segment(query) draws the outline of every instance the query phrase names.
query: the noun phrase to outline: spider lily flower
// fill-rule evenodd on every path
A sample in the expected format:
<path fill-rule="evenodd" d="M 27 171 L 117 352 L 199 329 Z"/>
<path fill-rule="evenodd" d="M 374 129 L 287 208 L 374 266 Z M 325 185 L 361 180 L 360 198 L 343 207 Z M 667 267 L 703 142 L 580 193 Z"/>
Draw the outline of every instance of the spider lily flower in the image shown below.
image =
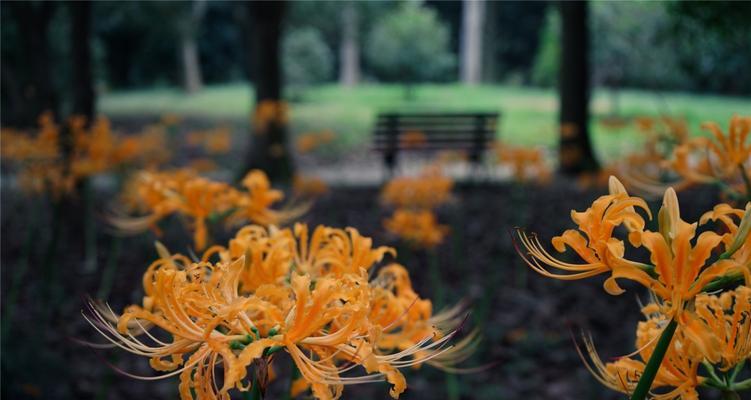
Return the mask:
<path fill-rule="evenodd" d="M 640 208 L 649 212 L 643 200 L 626 196 L 625 189 L 615 181 L 611 181 L 611 191 L 617 193 L 601 197 L 584 213 L 572 212 L 572 218 L 579 226 L 579 231 L 569 230 L 560 236 L 553 238 L 553 246 L 559 251 L 563 252 L 568 245 L 587 263 L 581 264 L 567 263 L 556 259 L 547 252 L 538 239 L 520 232 L 519 237 L 529 256 L 522 255 L 526 263 L 539 273 L 552 278 L 567 280 L 582 279 L 610 271 L 612 276 L 605 281 L 604 288 L 608 293 L 617 295 L 624 291 L 617 284 L 616 279 L 626 279 L 635 281 L 650 289 L 664 302 L 665 314 L 672 317 L 683 311 L 684 303 L 692 299 L 704 289 L 706 285 L 736 268 L 735 263 L 720 259 L 707 264 L 713 251 L 722 243 L 723 236 L 711 231 L 704 232 L 696 237 L 697 223 L 689 224 L 681 219 L 678 200 L 675 191 L 670 187 L 664 194 L 663 205 L 658 214 L 659 230 L 655 232 L 644 230 L 644 221 L 634 208 Z M 624 225 L 629 231 L 628 239 L 631 245 L 647 249 L 651 253 L 650 260 L 653 267 L 635 262 L 624 258 L 625 248 L 624 242 L 612 236 L 614 227 Z M 562 270 L 567 274 L 556 274 L 547 270 L 546 266 Z"/>
<path fill-rule="evenodd" d="M 644 265 L 624 259 L 625 247 L 623 241 L 612 236 L 616 227 L 623 225 L 633 234 L 643 229 L 645 224 L 644 218 L 635 210 L 640 207 L 651 218 L 649 209 L 645 201 L 639 198 L 629 196 L 618 180 L 611 176 L 610 185 L 611 194 L 602 196 L 593 202 L 592 206 L 583 212 L 571 211 L 571 218 L 578 226 L 578 230 L 569 229 L 559 236 L 553 238 L 552 243 L 555 249 L 560 252 L 565 252 L 567 248 L 572 249 L 585 263 L 571 263 L 562 261 L 556 258 L 547 251 L 537 237 L 518 230 L 518 238 L 527 255 L 520 253 L 523 259 L 533 270 L 547 277 L 564 280 L 573 280 L 586 278 L 604 273 L 611 272 L 612 276 L 605 281 L 604 288 L 609 294 L 619 294 L 624 291 L 616 284 L 615 278 L 628 278 L 647 283 L 650 278 Z M 548 267 L 564 271 L 560 274 L 549 272 Z"/>
<path fill-rule="evenodd" d="M 325 194 L 329 191 L 329 188 L 325 181 L 316 176 L 307 176 L 296 174 L 293 178 L 293 194 L 299 198 L 308 199 L 319 197 Z"/>
<path fill-rule="evenodd" d="M 288 110 L 289 108 L 286 102 L 270 100 L 264 100 L 256 106 L 252 119 L 252 123 L 254 127 L 254 133 L 258 135 L 263 135 L 273 126 L 283 126 L 287 124 L 288 120 Z"/>
<path fill-rule="evenodd" d="M 698 351 L 707 361 L 714 365 L 718 365 L 722 371 L 726 371 L 751 357 L 751 288 L 744 286 L 740 286 L 733 291 L 725 292 L 719 295 L 702 294 L 697 296 L 694 303 L 694 311 L 683 313 L 681 323 L 686 335 L 695 344 Z"/>
<path fill-rule="evenodd" d="M 110 219 L 114 226 L 127 233 L 137 233 L 149 228 L 153 229 L 158 233 L 156 225 L 159 221 L 173 214 L 178 214 L 189 219 L 189 227 L 193 234 L 195 248 L 199 250 L 205 249 L 209 239 L 207 223 L 211 218 L 226 218 L 225 222 L 229 225 L 250 221 L 264 225 L 285 223 L 306 211 L 307 205 L 277 210 L 270 209 L 271 205 L 284 197 L 280 191 L 271 189 L 268 179 L 262 171 L 255 170 L 250 172 L 243 181 L 246 191 L 237 190 L 228 184 L 201 177 L 188 169 L 162 172 L 142 172 L 127 184 L 123 197 L 129 208 L 146 214 L 139 217 L 129 217 L 117 216 Z"/>
<path fill-rule="evenodd" d="M 296 149 L 301 154 L 305 154 L 315 150 L 320 147 L 333 141 L 336 136 L 334 132 L 330 130 L 324 130 L 320 132 L 310 132 L 301 134 L 296 140 Z"/>
<path fill-rule="evenodd" d="M 381 192 L 381 202 L 387 206 L 401 208 L 426 209 L 432 210 L 445 204 L 451 200 L 451 193 L 454 183 L 451 179 L 442 174 L 439 166 L 433 166 L 425 169 L 417 176 L 411 177 L 397 177 L 390 180 L 384 187 Z"/>
<path fill-rule="evenodd" d="M 392 216 L 383 221 L 383 225 L 388 232 L 402 239 L 411 245 L 416 248 L 433 248 L 442 243 L 449 229 L 447 226 L 438 224 L 435 214 L 429 210 L 413 210 L 400 208 L 395 210 Z"/>
<path fill-rule="evenodd" d="M 692 242 L 696 235 L 697 223 L 689 224 L 681 219 L 677 196 L 674 190 L 668 189 L 665 193 L 662 207 L 659 213 L 659 232 L 643 231 L 632 234 L 630 238 L 632 244 L 636 246 L 644 246 L 651 254 L 650 260 L 655 267 L 656 279 L 650 278 L 648 282 L 640 282 L 649 288 L 664 301 L 669 309 L 664 312 L 671 317 L 681 312 L 686 301 L 690 300 L 703 290 L 706 285 L 714 279 L 725 275 L 732 267 L 731 263 L 717 262 L 705 265 L 714 250 L 722 242 L 722 236 L 710 231 L 703 232 Z"/>
<path fill-rule="evenodd" d="M 251 170 L 244 178 L 241 185 L 246 189 L 237 196 L 234 206 L 235 211 L 227 218 L 227 225 L 250 222 L 263 225 L 277 225 L 284 224 L 299 217 L 306 212 L 309 207 L 307 203 L 296 206 L 291 206 L 276 210 L 270 208 L 273 204 L 283 199 L 284 195 L 281 191 L 272 189 L 269 179 L 262 170 Z"/>
<path fill-rule="evenodd" d="M 346 385 L 386 380 L 392 385 L 390 393 L 396 399 L 406 388 L 406 381 L 399 369 L 426 363 L 450 370 L 455 364 L 468 358 L 479 339 L 475 332 L 452 347 L 449 343 L 463 321 L 459 307 L 433 315 L 430 301 L 422 299 L 413 291 L 406 269 L 395 265 L 384 267 L 373 281 L 368 281 L 368 269 L 387 249 L 371 249 L 370 239 L 361 237 L 353 230 L 345 232 L 331 228 L 316 229 L 311 241 L 300 239 L 306 249 L 310 243 L 320 243 L 317 254 L 335 265 L 334 254 L 345 255 L 341 262 L 351 262 L 350 268 L 291 268 L 294 250 L 301 247 L 290 241 L 306 236 L 307 228 L 299 224 L 296 236 L 291 231 L 254 226 L 244 227 L 228 248 L 212 247 L 204 255 L 202 261 L 194 262 L 184 256 L 171 254 L 161 245 L 156 246 L 160 257 L 146 271 L 143 281 L 145 294 L 143 304 L 128 306 L 121 316 L 104 307 L 92 307 L 85 319 L 113 345 L 149 358 L 152 368 L 167 374 L 142 379 L 158 379 L 179 374 L 181 398 L 228 399 L 230 390 L 249 390 L 248 369 L 260 376 L 268 374 L 267 369 L 279 352 L 287 353 L 300 371 L 302 380 L 295 385 L 295 391 L 310 389 L 317 399 L 336 399 Z M 151 330 L 161 330 L 172 338 L 168 341 Z M 224 377 L 221 386 L 214 383 L 218 376 Z M 351 243 L 342 245 L 344 235 Z M 216 254 L 220 261 L 209 262 Z M 221 376 L 215 371 L 223 367 Z M 259 277 L 267 272 L 269 278 Z"/>
<path fill-rule="evenodd" d="M 630 395 L 634 390 L 645 369 L 646 363 L 653 353 L 658 338 L 669 321 L 663 316 L 656 314 L 651 316 L 645 321 L 639 322 L 636 333 L 636 346 L 637 350 L 634 355 L 619 358 L 612 362 L 606 363 L 602 361 L 593 344 L 591 337 L 585 337 L 584 342 L 587 355 L 577 348 L 580 356 L 584 362 L 585 366 L 600 383 L 613 390 Z M 701 358 L 696 356 L 695 346 L 689 338 L 679 328 L 672 340 L 651 387 L 651 398 L 658 400 L 694 400 L 698 399 L 697 389 L 706 379 L 698 374 L 698 368 L 701 363 Z M 659 306 L 651 303 L 645 310 L 658 310 Z"/>
<path fill-rule="evenodd" d="M 535 180 L 540 183 L 546 183 L 550 181 L 551 177 L 551 172 L 549 166 L 545 163 L 545 159 L 543 150 L 539 148 L 526 148 L 498 142 L 493 147 L 496 154 L 496 163 L 509 166 L 515 179 L 520 182 L 531 180 Z"/>
<path fill-rule="evenodd" d="M 356 229 L 349 227 L 343 230 L 324 226 L 316 226 L 311 236 L 307 225 L 297 223 L 292 230 L 286 232 L 293 240 L 292 251 L 296 268 L 300 272 L 318 276 L 329 274 L 339 275 L 351 273 L 357 273 L 360 269 L 369 270 L 387 254 L 396 255 L 395 249 L 384 246 L 374 247 L 372 239 L 361 235 Z"/>
<path fill-rule="evenodd" d="M 720 222 L 727 231 L 722 237 L 722 241 L 725 247 L 725 251 L 717 263 L 732 263 L 734 272 L 740 272 L 744 277 L 746 285 L 751 285 L 751 203 L 747 203 L 745 210 L 736 209 L 726 204 L 722 204 L 715 206 L 713 210 L 706 213 L 700 218 L 700 224 L 704 224 L 711 220 Z M 740 223 L 736 224 L 734 217 L 740 219 Z"/>

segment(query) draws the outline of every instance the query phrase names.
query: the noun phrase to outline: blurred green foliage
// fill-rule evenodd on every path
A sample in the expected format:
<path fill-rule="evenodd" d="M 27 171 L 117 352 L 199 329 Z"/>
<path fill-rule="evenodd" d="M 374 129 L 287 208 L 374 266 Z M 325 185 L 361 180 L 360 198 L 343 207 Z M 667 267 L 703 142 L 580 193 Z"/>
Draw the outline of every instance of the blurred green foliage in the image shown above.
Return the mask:
<path fill-rule="evenodd" d="M 560 57 L 560 49 L 559 38 L 561 27 L 560 17 L 554 8 L 550 8 L 546 16 L 544 26 L 540 34 L 540 46 L 533 65 L 532 72 L 532 83 L 536 85 L 548 87 L 556 85 L 557 80 L 558 68 Z"/>
<path fill-rule="evenodd" d="M 590 9 L 593 79 L 593 85 L 615 88 L 628 87 L 661 90 L 704 91 L 733 94 L 751 94 L 751 74 L 747 72 L 751 59 L 751 25 L 743 21 L 740 15 L 751 15 L 751 3 L 703 2 L 591 2 Z M 543 29 L 533 69 L 533 83 L 544 86 L 553 86 L 557 80 L 560 24 L 555 7 L 550 7 Z"/>
<path fill-rule="evenodd" d="M 290 31 L 286 34 L 283 43 L 282 65 L 284 74 L 284 80 L 289 89 L 299 95 L 299 91 L 311 85 L 325 82 L 331 79 L 333 70 L 333 57 L 332 52 L 317 29 L 310 27 Z"/>
<path fill-rule="evenodd" d="M 454 70 L 456 59 L 449 49 L 449 31 L 445 24 L 441 23 L 434 11 L 412 3 L 404 3 L 399 9 L 387 15 L 370 33 L 367 40 L 366 55 L 367 59 L 377 73 L 389 80 L 402 82 L 408 86 L 415 83 L 433 80 L 446 80 L 455 75 Z"/>

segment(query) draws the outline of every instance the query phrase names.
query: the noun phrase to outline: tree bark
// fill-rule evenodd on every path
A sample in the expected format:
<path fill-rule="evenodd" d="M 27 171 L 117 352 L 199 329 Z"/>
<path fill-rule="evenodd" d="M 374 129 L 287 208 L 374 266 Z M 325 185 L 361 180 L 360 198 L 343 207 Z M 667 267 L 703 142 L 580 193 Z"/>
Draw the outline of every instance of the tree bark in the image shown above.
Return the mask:
<path fill-rule="evenodd" d="M 184 79 L 183 84 L 184 90 L 189 94 L 194 94 L 202 89 L 202 78 L 198 50 L 195 38 L 191 35 L 183 35 L 181 39 L 181 56 L 183 67 L 183 75 Z"/>
<path fill-rule="evenodd" d="M 95 104 L 96 99 L 93 80 L 91 42 L 91 32 L 92 2 L 68 2 L 71 19 L 71 44 L 73 79 L 73 97 L 72 114 L 85 116 L 88 124 L 94 119 L 96 111 Z"/>
<path fill-rule="evenodd" d="M 484 0 L 464 0 L 463 5 L 462 33 L 461 38 L 461 56 L 460 73 L 461 81 L 466 84 L 478 84 L 482 76 L 482 39 L 485 5 Z"/>
<path fill-rule="evenodd" d="M 560 2 L 562 24 L 560 73 L 559 86 L 560 112 L 559 118 L 560 124 L 559 158 L 561 172 L 565 174 L 574 175 L 585 172 L 598 170 L 599 166 L 594 156 L 589 136 L 589 48 L 588 5 L 586 1 Z"/>
<path fill-rule="evenodd" d="M 183 68 L 183 88 L 188 94 L 192 94 L 201 90 L 203 86 L 202 75 L 198 47 L 196 37 L 198 33 L 202 18 L 205 12 L 206 4 L 205 0 L 196 0 L 192 2 L 188 18 L 185 19 L 180 29 L 180 57 Z"/>
<path fill-rule="evenodd" d="M 278 107 L 282 105 L 281 56 L 280 46 L 282 31 L 282 20 L 287 1 L 263 2 L 249 2 L 247 9 L 250 14 L 253 50 L 252 58 L 254 78 L 256 116 L 259 109 L 265 105 L 272 105 Z M 290 181 L 293 174 L 293 166 L 287 142 L 287 125 L 285 120 L 278 119 L 266 125 L 262 130 L 253 132 L 251 144 L 246 165 L 248 169 L 263 169 L 272 180 L 286 182 Z"/>
<path fill-rule="evenodd" d="M 342 28 L 342 35 L 340 47 L 340 84 L 349 87 L 355 86 L 359 82 L 360 76 L 359 22 L 356 4 L 352 1 L 348 1 L 342 10 L 341 20 Z"/>
<path fill-rule="evenodd" d="M 6 4 L 4 9 L 12 15 L 19 32 L 21 54 L 17 60 L 2 60 L 3 83 L 12 77 L 16 81 L 11 85 L 3 85 L 4 99 L 14 100 L 9 105 L 4 101 L 2 106 L 3 124 L 11 126 L 24 127 L 36 126 L 37 117 L 47 110 L 58 114 L 59 99 L 51 77 L 51 60 L 49 34 L 50 23 L 58 4 L 54 2 L 37 2 L 25 1 Z M 16 89 L 15 93 L 5 92 Z"/>

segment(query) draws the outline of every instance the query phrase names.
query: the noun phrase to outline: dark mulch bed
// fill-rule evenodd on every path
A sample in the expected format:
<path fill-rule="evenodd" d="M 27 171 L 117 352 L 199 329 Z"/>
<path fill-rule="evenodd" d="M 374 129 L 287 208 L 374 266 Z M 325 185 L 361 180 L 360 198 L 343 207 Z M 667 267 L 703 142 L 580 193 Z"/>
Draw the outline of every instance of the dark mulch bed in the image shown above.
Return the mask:
<path fill-rule="evenodd" d="M 575 351 L 571 333 L 578 335 L 581 330 L 591 332 L 603 357 L 608 358 L 632 352 L 635 326 L 640 317 L 636 297 L 646 298 L 644 291 L 629 284 L 627 293 L 619 297 L 608 296 L 601 288 L 603 278 L 572 282 L 552 281 L 527 269 L 516 254 L 508 231 L 518 225 L 548 238 L 571 226 L 570 209 L 584 210 L 603 190 L 582 190 L 571 182 L 562 180 L 546 187 L 503 185 L 463 185 L 458 188 L 455 203 L 439 211 L 441 222 L 451 225 L 452 235 L 437 251 L 442 288 L 432 286 L 428 256 L 401 247 L 398 260 L 409 267 L 417 290 L 426 297 L 435 297 L 437 289 L 442 290 L 445 304 L 467 299 L 473 306 L 467 329 L 478 327 L 485 338 L 481 349 L 467 366 L 493 364 L 485 371 L 451 378 L 428 367 L 408 373 L 409 389 L 402 398 L 448 398 L 451 392 L 463 399 L 584 399 L 623 398 L 601 387 L 586 371 Z M 5 398 L 49 398 L 164 399 L 177 397 L 177 378 L 156 382 L 141 382 L 119 375 L 105 365 L 108 361 L 136 374 L 153 375 L 146 361 L 120 351 L 98 352 L 72 342 L 70 338 L 97 339 L 94 331 L 82 319 L 80 312 L 85 294 L 96 295 L 102 281 L 102 271 L 114 264 L 112 289 L 107 296 L 115 310 L 141 298 L 140 276 L 155 255 L 151 233 L 119 240 L 119 250 L 113 246 L 113 237 L 98 223 L 96 272 L 88 271 L 83 259 L 82 223 L 74 219 L 76 206 L 63 210 L 62 218 L 66 223 L 54 258 L 43 260 L 50 239 L 51 210 L 43 200 L 31 200 L 6 189 L 2 194 L 2 288 L 3 294 L 2 393 Z M 381 221 L 388 213 L 377 205 L 377 188 L 337 188 L 319 201 L 305 218 L 308 223 L 355 227 L 379 244 L 396 244 L 381 229 Z M 717 194 L 710 190 L 680 193 L 684 219 L 692 221 L 712 206 Z M 388 398 L 387 384 L 345 387 L 344 398 Z M 163 239 L 172 251 L 186 250 L 189 239 L 174 222 Z M 14 281 L 19 282 L 12 320 L 7 321 L 7 301 Z M 102 192 L 97 195 L 99 215 L 104 213 L 115 194 Z M 30 261 L 24 273 L 22 256 L 25 243 L 31 243 Z M 278 381 L 272 384 L 272 395 L 287 385 L 284 371 Z M 45 281 L 53 289 L 49 301 L 44 300 Z"/>

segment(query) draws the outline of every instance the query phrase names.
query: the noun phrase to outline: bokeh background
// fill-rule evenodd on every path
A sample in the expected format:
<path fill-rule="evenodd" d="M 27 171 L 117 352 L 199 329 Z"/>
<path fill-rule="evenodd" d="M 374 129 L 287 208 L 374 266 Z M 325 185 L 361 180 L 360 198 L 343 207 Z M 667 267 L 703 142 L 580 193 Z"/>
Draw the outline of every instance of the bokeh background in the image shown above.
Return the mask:
<path fill-rule="evenodd" d="M 409 267 L 418 292 L 444 306 L 465 299 L 471 304 L 470 326 L 480 328 L 485 341 L 468 365 L 491 365 L 479 373 L 448 375 L 426 367 L 408 373 L 409 389 L 403 398 L 494 399 L 543 398 L 557 399 L 618 398 L 592 380 L 575 351 L 571 333 L 590 330 L 604 358 L 630 353 L 640 309 L 632 295 L 647 297 L 635 287 L 627 293 L 634 301 L 603 295 L 600 279 L 571 284 L 543 279 L 527 269 L 516 253 L 508 232 L 519 225 L 548 238 L 569 227 L 569 210 L 582 210 L 606 190 L 595 171 L 641 149 L 646 139 L 642 122 L 667 117 L 684 120 L 692 135 L 701 135 L 700 123 L 713 120 L 725 126 L 733 114 L 751 111 L 751 2 L 591 2 L 381 1 L 235 2 L 198 0 L 169 2 L 4 2 L 0 4 L 2 127 L 33 136 L 44 113 L 61 124 L 73 115 L 108 118 L 110 130 L 125 138 L 158 129 L 167 135 L 163 145 L 172 155 L 162 168 L 191 166 L 216 179 L 231 182 L 250 168 L 263 168 L 276 186 L 293 196 L 293 177 L 303 174 L 325 184 L 303 221 L 341 227 L 354 226 L 377 243 L 397 246 L 399 261 Z M 153 233 L 122 237 L 105 220 L 116 205 L 125 171 L 106 171 L 92 176 L 64 201 L 46 191 L 29 192 L 18 175 L 19 169 L 4 152 L 2 166 L 2 395 L 7 398 L 176 399 L 177 381 L 141 382 L 117 374 L 106 362 L 135 373 L 150 374 L 147 362 L 123 353 L 96 351 L 76 344 L 74 338 L 96 338 L 79 313 L 87 295 L 108 299 L 115 309 L 140 300 L 140 275 L 155 257 Z M 494 156 L 493 146 L 479 167 L 468 164 L 461 154 L 445 155 L 447 173 L 455 180 L 454 201 L 437 211 L 438 218 L 451 229 L 446 239 L 429 254 L 404 245 L 381 225 L 390 212 L 379 204 L 380 187 L 393 175 L 413 175 L 436 158 L 433 152 L 399 151 L 396 170 L 390 171 L 372 146 L 377 115 L 395 113 L 499 113 L 494 146 L 534 149 L 532 173 L 520 173 Z M 288 118 L 266 141 L 252 134 L 262 103 L 284 104 Z M 717 188 L 703 187 L 680 194 L 686 220 L 694 220 L 716 203 Z M 160 239 L 172 249 L 188 249 L 190 238 L 174 220 Z M 386 398 L 386 385 L 347 387 L 343 398 Z M 217 241 L 227 240 L 234 232 L 220 232 Z M 574 140 L 565 134 L 574 126 Z"/>

